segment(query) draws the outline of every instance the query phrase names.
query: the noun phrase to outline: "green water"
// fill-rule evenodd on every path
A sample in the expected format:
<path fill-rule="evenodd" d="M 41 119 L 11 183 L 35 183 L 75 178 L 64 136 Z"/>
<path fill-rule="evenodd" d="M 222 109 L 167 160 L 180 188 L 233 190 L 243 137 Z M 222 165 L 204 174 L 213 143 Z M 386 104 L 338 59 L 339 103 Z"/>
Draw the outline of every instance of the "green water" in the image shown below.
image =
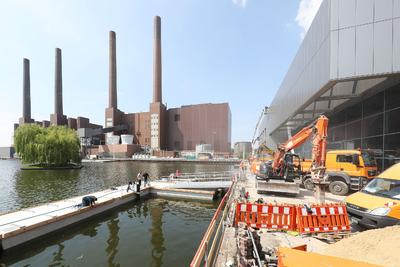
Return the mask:
<path fill-rule="evenodd" d="M 217 203 L 190 202 L 178 200 L 150 199 L 133 202 L 73 227 L 61 231 L 16 251 L 5 252 L 0 257 L 0 263 L 10 266 L 188 266 L 215 210 Z M 0 161 L 0 211 L 4 212 L 101 190 L 116 185 L 125 184 L 130 178 L 135 177 L 139 170 L 147 171 L 152 178 L 167 175 L 177 169 L 184 172 L 219 171 L 232 169 L 232 166 L 201 165 L 184 163 L 139 163 L 131 162 L 95 163 L 85 164 L 84 169 L 71 171 L 19 171 L 19 161 Z"/>

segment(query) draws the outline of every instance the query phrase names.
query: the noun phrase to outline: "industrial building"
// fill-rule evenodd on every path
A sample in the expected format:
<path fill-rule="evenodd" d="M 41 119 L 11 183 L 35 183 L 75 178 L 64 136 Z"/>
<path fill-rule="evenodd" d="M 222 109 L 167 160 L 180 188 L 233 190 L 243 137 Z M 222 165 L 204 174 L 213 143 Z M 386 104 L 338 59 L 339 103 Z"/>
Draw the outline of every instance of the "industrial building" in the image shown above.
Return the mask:
<path fill-rule="evenodd" d="M 178 151 L 187 150 L 194 151 L 197 144 L 211 144 L 214 151 L 229 154 L 231 145 L 231 113 L 228 103 L 187 105 L 177 108 L 168 109 L 163 103 L 162 92 L 162 72 L 161 49 L 161 18 L 157 16 L 154 19 L 153 95 L 153 99 L 149 106 L 149 112 L 131 113 L 125 113 L 118 109 L 117 100 L 117 78 L 116 55 L 116 36 L 115 32 L 110 32 L 109 59 L 109 100 L 108 107 L 105 111 L 105 127 L 125 126 L 124 130 L 108 133 L 107 141 L 114 135 L 126 134 L 132 136 L 133 144 L 123 149 L 120 144 L 118 147 L 109 142 L 99 148 L 101 152 L 111 151 L 116 148 L 120 153 L 128 155 L 135 152 L 141 147 L 147 147 L 154 151 Z"/>
<path fill-rule="evenodd" d="M 23 114 L 19 121 L 20 124 L 27 123 L 37 123 L 47 127 L 51 125 L 65 125 L 78 131 L 82 146 L 90 148 L 89 153 L 97 153 L 103 156 L 129 157 L 133 154 L 142 150 L 155 152 L 155 155 L 168 156 L 176 155 L 175 151 L 195 151 L 196 145 L 203 144 L 210 144 L 214 152 L 221 156 L 230 154 L 231 144 L 231 112 L 228 103 L 187 105 L 181 107 L 168 109 L 163 103 L 162 92 L 161 17 L 157 16 L 154 19 L 153 98 L 148 112 L 132 113 L 126 113 L 118 109 L 116 47 L 116 34 L 113 30 L 109 32 L 109 98 L 108 105 L 105 111 L 105 129 L 100 125 L 90 123 L 89 119 L 83 117 L 69 118 L 63 114 L 62 91 L 62 75 L 61 50 L 57 48 L 55 56 L 55 103 L 54 112 L 50 117 L 50 121 L 38 122 L 31 118 L 29 59 L 24 59 L 23 98 Z"/>
<path fill-rule="evenodd" d="M 255 145 L 264 144 L 273 149 L 323 113 L 329 118 L 328 149 L 370 149 L 374 151 L 381 171 L 400 160 L 400 0 L 325 0 L 322 4 L 272 102 L 264 111 L 258 124 Z M 307 157 L 311 147 L 305 145 L 297 153 Z"/>

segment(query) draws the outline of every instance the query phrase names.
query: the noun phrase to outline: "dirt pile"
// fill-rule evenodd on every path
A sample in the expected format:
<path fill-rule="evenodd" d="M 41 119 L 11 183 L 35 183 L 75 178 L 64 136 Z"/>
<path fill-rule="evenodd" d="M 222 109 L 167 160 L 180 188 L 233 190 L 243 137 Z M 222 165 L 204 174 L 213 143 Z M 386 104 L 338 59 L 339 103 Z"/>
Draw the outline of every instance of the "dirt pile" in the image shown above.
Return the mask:
<path fill-rule="evenodd" d="M 364 231 L 355 235 L 323 248 L 320 252 L 322 254 L 345 258 L 376 264 L 389 267 L 393 267 L 400 266 L 400 225 L 380 229 Z"/>

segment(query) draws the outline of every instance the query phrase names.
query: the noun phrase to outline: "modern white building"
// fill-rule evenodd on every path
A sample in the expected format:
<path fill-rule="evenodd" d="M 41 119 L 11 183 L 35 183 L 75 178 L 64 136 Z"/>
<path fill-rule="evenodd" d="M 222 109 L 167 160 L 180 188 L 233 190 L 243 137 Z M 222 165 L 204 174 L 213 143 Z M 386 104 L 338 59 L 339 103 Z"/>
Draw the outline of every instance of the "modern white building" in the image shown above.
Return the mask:
<path fill-rule="evenodd" d="M 367 148 L 375 150 L 380 168 L 385 168 L 400 160 L 400 0 L 324 0 L 291 65 L 275 97 L 259 123 L 256 136 L 259 144 L 264 143 L 272 149 L 311 122 L 322 113 L 329 117 L 328 148 L 348 149 L 355 148 Z M 307 148 L 303 147 L 301 153 L 307 153 Z"/>

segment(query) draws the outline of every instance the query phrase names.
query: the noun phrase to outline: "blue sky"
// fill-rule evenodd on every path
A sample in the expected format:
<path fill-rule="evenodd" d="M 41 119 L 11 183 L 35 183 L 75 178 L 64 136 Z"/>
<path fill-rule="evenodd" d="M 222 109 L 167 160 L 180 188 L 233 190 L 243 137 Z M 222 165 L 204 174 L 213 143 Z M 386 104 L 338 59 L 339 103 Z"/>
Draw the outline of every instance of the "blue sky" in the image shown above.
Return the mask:
<path fill-rule="evenodd" d="M 2 0 L 0 4 L 0 126 L 0 146 L 10 146 L 14 122 L 22 115 L 22 65 L 24 57 L 30 59 L 31 77 L 31 95 L 32 117 L 37 120 L 48 120 L 54 108 L 54 48 L 62 48 L 63 72 L 63 97 L 64 113 L 70 117 L 82 116 L 90 118 L 92 122 L 104 125 L 104 110 L 108 102 L 108 30 L 114 30 L 117 34 L 118 107 L 125 112 L 147 111 L 152 98 L 152 56 L 153 16 L 161 15 L 162 23 L 163 100 L 170 108 L 188 104 L 229 102 L 232 114 L 232 142 L 251 140 L 256 122 L 263 107 L 270 104 L 284 76 L 319 5 L 322 0 L 145 0 L 139 1 L 47 0 Z"/>

